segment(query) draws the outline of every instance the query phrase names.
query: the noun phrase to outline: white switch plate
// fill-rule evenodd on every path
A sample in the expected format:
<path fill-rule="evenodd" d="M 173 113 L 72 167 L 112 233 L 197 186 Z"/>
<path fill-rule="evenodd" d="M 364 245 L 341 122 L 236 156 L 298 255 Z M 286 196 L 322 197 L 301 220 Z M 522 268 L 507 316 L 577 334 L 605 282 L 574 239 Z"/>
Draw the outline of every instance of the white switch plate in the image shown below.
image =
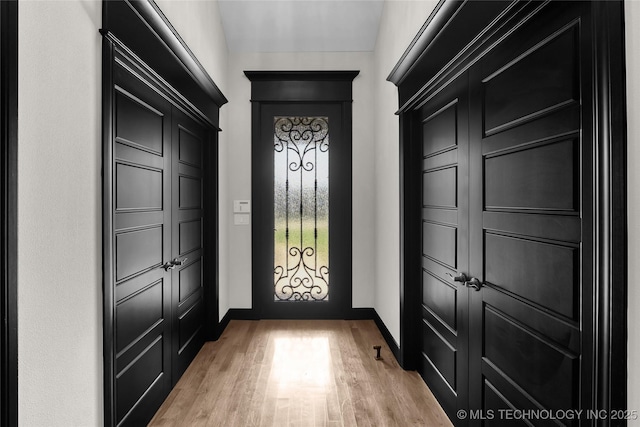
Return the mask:
<path fill-rule="evenodd" d="M 250 215 L 246 214 L 234 214 L 234 225 L 249 225 L 250 223 Z"/>
<path fill-rule="evenodd" d="M 250 200 L 234 200 L 233 205 L 234 213 L 250 213 L 251 211 Z"/>

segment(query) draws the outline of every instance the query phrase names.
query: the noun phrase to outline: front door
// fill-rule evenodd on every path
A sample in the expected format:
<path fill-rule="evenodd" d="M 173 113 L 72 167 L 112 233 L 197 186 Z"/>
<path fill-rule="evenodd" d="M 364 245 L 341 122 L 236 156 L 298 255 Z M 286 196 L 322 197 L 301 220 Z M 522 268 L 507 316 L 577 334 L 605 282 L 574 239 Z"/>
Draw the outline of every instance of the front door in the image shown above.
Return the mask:
<path fill-rule="evenodd" d="M 345 206 L 351 207 L 350 192 L 345 191 L 344 185 L 350 185 L 350 163 L 350 148 L 343 140 L 343 124 L 340 104 L 310 103 L 303 104 L 280 103 L 263 105 L 260 114 L 259 139 L 253 173 L 260 173 L 259 189 L 254 189 L 254 220 L 254 245 L 259 245 L 259 251 L 254 251 L 254 287 L 256 307 L 260 317 L 309 318 L 340 317 L 348 303 L 351 290 L 350 215 L 345 215 Z"/>

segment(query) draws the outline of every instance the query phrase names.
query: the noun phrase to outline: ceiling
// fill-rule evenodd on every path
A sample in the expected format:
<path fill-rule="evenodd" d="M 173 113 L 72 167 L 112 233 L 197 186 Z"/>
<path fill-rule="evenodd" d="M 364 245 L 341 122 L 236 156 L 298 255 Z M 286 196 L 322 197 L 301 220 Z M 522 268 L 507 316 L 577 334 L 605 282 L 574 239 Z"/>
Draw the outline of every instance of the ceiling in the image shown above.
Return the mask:
<path fill-rule="evenodd" d="M 374 50 L 384 1 L 382 0 L 220 0 L 219 5 L 229 52 L 353 52 Z"/>

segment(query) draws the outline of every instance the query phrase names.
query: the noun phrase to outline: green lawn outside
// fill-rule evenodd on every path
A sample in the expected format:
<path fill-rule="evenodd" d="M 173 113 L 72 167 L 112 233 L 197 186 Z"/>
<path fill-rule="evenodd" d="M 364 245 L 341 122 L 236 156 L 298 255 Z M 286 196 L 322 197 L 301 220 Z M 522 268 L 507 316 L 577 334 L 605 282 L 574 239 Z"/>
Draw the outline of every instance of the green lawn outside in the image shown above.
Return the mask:
<path fill-rule="evenodd" d="M 285 254 L 287 253 L 286 238 L 286 227 L 284 222 L 279 222 L 275 224 L 274 241 L 274 255 L 275 261 L 274 266 L 281 266 L 285 267 Z M 328 266 L 328 220 L 322 221 L 318 220 L 318 233 L 316 253 L 319 266 Z M 302 239 L 303 249 L 307 247 L 315 248 L 314 233 L 314 225 L 313 220 L 305 220 L 302 229 Z M 300 236 L 301 230 L 299 224 L 290 224 L 289 235 L 289 247 L 300 247 Z M 315 257 L 310 258 L 305 257 L 305 261 L 307 265 L 318 270 L 314 263 Z M 290 256 L 290 269 L 299 259 Z"/>

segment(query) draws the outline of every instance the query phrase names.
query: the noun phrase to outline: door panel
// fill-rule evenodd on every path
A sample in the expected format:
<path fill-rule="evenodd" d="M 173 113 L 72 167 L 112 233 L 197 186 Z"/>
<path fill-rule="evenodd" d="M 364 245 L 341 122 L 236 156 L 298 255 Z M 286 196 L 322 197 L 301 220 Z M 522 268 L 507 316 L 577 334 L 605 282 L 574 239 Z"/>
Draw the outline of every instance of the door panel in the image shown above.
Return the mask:
<path fill-rule="evenodd" d="M 125 231 L 116 235 L 115 241 L 116 253 L 116 280 L 120 280 L 139 273 L 147 269 L 157 267 L 162 264 L 163 253 L 162 249 L 163 233 L 163 226 L 157 226 L 141 230 Z"/>
<path fill-rule="evenodd" d="M 115 320 L 115 367 L 116 423 L 134 425 L 146 422 L 167 393 L 171 376 L 170 367 L 170 311 L 169 301 L 171 276 L 162 267 L 164 260 L 171 252 L 170 223 L 171 219 L 169 171 L 170 167 L 171 106 L 167 101 L 149 88 L 141 84 L 122 68 L 116 67 L 114 146 L 114 200 Z"/>
<path fill-rule="evenodd" d="M 201 262 L 199 261 L 190 264 L 179 271 L 179 301 L 182 303 L 195 292 L 199 291 L 202 285 L 201 278 L 201 273 L 202 269 Z"/>
<path fill-rule="evenodd" d="M 430 223 L 425 221 L 423 224 L 423 255 L 443 264 L 455 270 L 457 265 L 457 227 L 453 226 Z"/>
<path fill-rule="evenodd" d="M 511 209 L 523 209 L 575 211 L 579 203 L 579 170 L 578 158 L 580 152 L 577 139 L 573 138 L 539 144 L 532 144 L 490 155 L 484 153 L 485 206 L 486 210 Z M 528 141 L 524 138 L 521 142 Z"/>
<path fill-rule="evenodd" d="M 120 163 L 116 167 L 117 182 L 116 183 L 116 210 L 137 209 L 149 210 L 154 208 L 158 209 L 162 209 L 163 174 L 162 169 L 143 167 Z"/>
<path fill-rule="evenodd" d="M 420 110 L 423 154 L 422 217 L 422 274 L 421 341 L 419 370 L 451 419 L 455 419 L 456 409 L 466 407 L 467 387 L 467 291 L 463 284 L 451 280 L 460 272 L 467 272 L 468 252 L 468 203 L 466 198 L 468 182 L 467 167 L 468 156 L 466 76 L 458 79 Z"/>
<path fill-rule="evenodd" d="M 116 346 L 116 352 L 120 352 L 127 346 L 143 335 L 147 331 L 163 320 L 162 303 L 164 296 L 162 290 L 162 281 L 158 281 L 136 294 L 125 300 L 116 307 L 116 329 L 121 332 L 117 335 Z M 139 307 L 148 307 L 148 310 L 139 310 Z"/>
<path fill-rule="evenodd" d="M 557 410 L 576 407 L 577 402 L 574 397 L 577 380 L 578 356 L 563 348 L 537 331 L 532 330 L 517 320 L 506 315 L 487 304 L 484 311 L 484 348 L 485 369 L 494 369 L 517 384 L 526 387 L 525 391 L 546 408 Z"/>
<path fill-rule="evenodd" d="M 485 235 L 485 283 L 490 283 L 497 287 L 524 298 L 529 302 L 544 307 L 568 318 L 576 318 L 579 292 L 579 249 L 575 247 L 536 241 L 531 239 L 487 233 Z M 518 266 L 518 268 L 505 268 L 504 264 Z"/>
<path fill-rule="evenodd" d="M 196 220 L 181 222 L 179 225 L 179 253 L 183 254 L 199 248 L 202 246 L 202 219 L 196 219 Z"/>
<path fill-rule="evenodd" d="M 174 269 L 172 275 L 172 290 L 173 332 L 172 363 L 173 383 L 175 384 L 204 342 L 203 279 L 203 250 L 202 246 L 203 202 L 203 176 L 202 161 L 207 135 L 206 130 L 187 115 L 174 108 L 172 133 L 173 139 L 173 205 L 172 224 L 174 248 L 172 256 L 183 263 Z"/>
<path fill-rule="evenodd" d="M 118 388 L 116 404 L 116 413 L 117 419 L 130 425 L 139 425 L 140 420 L 147 418 L 142 413 L 163 401 L 166 393 L 162 385 L 166 377 L 164 339 L 163 335 L 158 335 L 151 344 L 140 351 L 135 360 L 121 370 L 118 376 L 116 386 Z"/>
<path fill-rule="evenodd" d="M 450 284 L 442 281 L 430 272 L 423 270 L 423 277 L 422 281 L 423 285 L 422 300 L 423 306 L 428 307 L 434 316 L 440 319 L 444 326 L 452 330 L 456 330 L 457 326 L 457 289 Z"/>
<path fill-rule="evenodd" d="M 484 134 L 490 134 L 501 130 L 508 126 L 517 125 L 522 120 L 527 120 L 532 116 L 538 116 L 550 110 L 560 108 L 579 99 L 579 84 L 577 39 L 579 25 L 577 20 L 544 39 L 540 39 L 538 43 L 514 58 L 510 58 L 508 63 L 497 66 L 492 65 L 493 71 L 483 79 L 483 88 Z M 492 54 L 497 61 L 504 61 L 502 53 Z M 554 62 L 553 68 L 548 66 L 550 60 Z"/>
<path fill-rule="evenodd" d="M 189 176 L 179 176 L 179 209 L 197 209 L 201 208 L 201 177 L 196 178 Z M 200 173 L 200 171 L 195 173 Z"/>
<path fill-rule="evenodd" d="M 130 94 L 126 95 L 120 92 L 116 94 L 116 118 L 117 138 L 118 138 L 137 148 L 162 156 L 164 151 L 163 142 L 164 144 L 163 126 L 164 114 L 139 98 L 134 99 Z"/>
<path fill-rule="evenodd" d="M 584 381 L 580 330 L 583 284 L 589 282 L 583 266 L 590 255 L 582 240 L 582 229 L 590 229 L 580 205 L 590 190 L 581 185 L 586 164 L 583 158 L 589 139 L 581 130 L 583 123 L 579 85 L 585 71 L 579 68 L 581 26 L 566 6 L 559 6 L 559 11 L 550 9 L 515 32 L 502 47 L 489 54 L 470 69 L 470 273 L 484 284 L 480 291 L 470 291 L 470 407 L 496 410 L 503 408 L 564 410 L 581 408 L 580 384 Z M 534 425 L 546 425 L 544 420 L 528 420 Z M 566 425 L 578 425 L 576 420 L 561 420 Z"/>
<path fill-rule="evenodd" d="M 457 209 L 457 176 L 458 174 L 457 167 L 447 167 L 440 169 L 433 169 L 432 164 L 437 161 L 429 158 L 429 162 L 424 161 L 425 170 L 423 177 L 423 202 L 424 206 Z M 442 161 L 456 162 L 455 156 L 446 156 L 455 158 L 449 159 L 439 159 Z"/>

